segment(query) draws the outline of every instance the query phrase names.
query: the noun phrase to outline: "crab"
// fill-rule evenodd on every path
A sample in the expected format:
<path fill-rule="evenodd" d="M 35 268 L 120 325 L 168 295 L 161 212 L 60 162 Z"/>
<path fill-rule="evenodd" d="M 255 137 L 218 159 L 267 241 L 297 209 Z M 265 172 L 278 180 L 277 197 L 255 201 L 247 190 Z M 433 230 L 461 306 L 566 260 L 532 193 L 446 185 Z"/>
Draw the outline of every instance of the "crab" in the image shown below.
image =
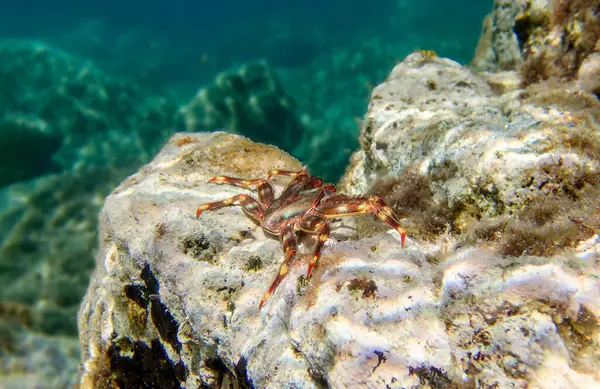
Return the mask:
<path fill-rule="evenodd" d="M 330 233 L 330 219 L 361 214 L 372 214 L 395 229 L 400 235 L 402 248 L 405 244 L 406 232 L 400 223 L 399 219 L 381 197 L 372 195 L 354 197 L 338 194 L 335 185 L 328 183 L 324 183 L 322 179 L 311 175 L 306 169 L 299 171 L 272 170 L 266 179 L 256 179 L 248 180 L 224 176 L 213 177 L 208 182 L 219 184 L 227 184 L 245 188 L 256 188 L 258 200 L 246 194 L 240 194 L 225 200 L 203 204 L 198 207 L 196 213 L 197 219 L 206 210 L 236 205 L 241 206 L 244 213 L 260 226 L 267 235 L 279 238 L 284 254 L 284 259 L 278 273 L 259 305 L 259 311 L 266 301 L 286 276 L 295 257 L 298 247 L 296 233 L 303 232 L 318 236 L 308 267 L 306 277 L 309 278 L 314 267 L 318 261 Z M 276 198 L 270 181 L 273 176 L 289 176 L 292 180 L 283 191 L 280 196 Z"/>

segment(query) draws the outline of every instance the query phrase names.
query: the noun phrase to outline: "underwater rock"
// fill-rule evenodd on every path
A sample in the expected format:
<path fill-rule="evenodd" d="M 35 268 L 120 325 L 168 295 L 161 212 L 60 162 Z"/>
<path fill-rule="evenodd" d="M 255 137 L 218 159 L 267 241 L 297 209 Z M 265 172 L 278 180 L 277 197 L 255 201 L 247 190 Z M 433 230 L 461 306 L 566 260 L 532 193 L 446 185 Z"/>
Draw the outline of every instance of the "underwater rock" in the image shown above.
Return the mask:
<path fill-rule="evenodd" d="M 507 216 L 533 225 L 519 225 L 526 230 L 540 232 L 540 247 L 531 253 L 546 254 L 553 249 L 570 247 L 600 226 L 600 216 L 593 205 L 598 194 L 597 183 L 600 176 L 600 129 L 598 125 L 600 101 L 574 84 L 549 83 L 532 85 L 526 89 L 515 88 L 514 78 L 484 78 L 450 60 L 414 53 L 394 68 L 387 80 L 374 89 L 360 139 L 361 149 L 352 156 L 351 165 L 342 181 L 342 188 L 352 194 L 364 193 L 372 189 L 393 204 L 397 213 L 410 219 L 417 217 L 416 210 L 422 214 L 412 222 L 422 229 L 429 224 L 437 236 L 448 230 L 455 232 L 466 231 L 478 221 L 497 220 L 495 230 L 489 240 L 496 240 L 495 234 L 503 232 L 506 222 L 497 218 Z M 583 218 L 594 227 L 579 234 L 580 228 L 568 218 Z M 528 247 L 514 246 L 505 252 L 520 256 Z M 424 206 L 415 202 L 424 196 L 432 199 Z M 537 240 L 532 235 L 529 244 Z M 508 91 L 499 96 L 497 91 Z M 430 220 L 438 214 L 439 220 Z M 421 175 L 423 182 L 414 177 Z"/>
<path fill-rule="evenodd" d="M 76 314 L 89 282 L 90 274 L 94 267 L 94 254 L 98 247 L 97 232 L 98 212 L 106 195 L 128 172 L 105 168 L 49 175 L 21 184 L 16 184 L 0 189 L 0 310 L 0 388 L 70 388 L 76 378 L 79 359 Z"/>
<path fill-rule="evenodd" d="M 21 40 L 9 40 L 0 43 L 0 122 L 2 126 L 20 124 L 19 134 L 24 137 L 28 133 L 21 127 L 26 126 L 40 135 L 30 145 L 39 152 L 34 154 L 43 161 L 56 162 L 62 170 L 82 170 L 95 166 L 104 167 L 108 165 L 119 167 L 127 164 L 135 157 L 138 165 L 147 161 L 154 155 L 167 137 L 163 132 L 172 124 L 175 107 L 164 99 L 153 98 L 154 94 L 124 79 L 107 75 L 93 63 L 40 42 Z M 51 164 L 40 162 L 37 171 L 30 169 L 26 173 L 9 180 L 0 178 L 0 181 L 13 182 L 21 178 L 26 179 L 46 174 Z M 11 166 L 22 163 L 22 157 L 13 161 L 5 161 Z"/>
<path fill-rule="evenodd" d="M 32 318 L 27 327 L 39 334 L 74 336 L 77 332 L 75 316 L 82 297 L 89 282 L 89 275 L 94 266 L 93 254 L 97 247 L 97 215 L 104 198 L 126 173 L 110 169 L 95 169 L 84 172 L 49 175 L 22 185 L 14 185 L 0 190 L 0 285 L 0 304 L 8 301 L 17 302 L 31 307 Z"/>
<path fill-rule="evenodd" d="M 42 120 L 23 114 L 12 113 L 0 118 L 0 188 L 15 182 L 24 181 L 45 174 L 58 171 L 60 167 L 52 158 L 62 145 L 62 137 L 57 134 L 48 132 L 46 123 Z"/>
<path fill-rule="evenodd" d="M 582 75 L 585 80 L 600 79 L 600 70 L 597 66 L 593 67 L 593 77 L 589 73 L 592 68 L 585 69 L 583 76 L 580 70 L 584 65 L 588 57 L 600 49 L 600 2 L 596 0 L 495 0 L 493 12 L 485 19 L 482 34 L 472 64 L 479 71 L 520 70 L 524 86 L 555 77 L 575 79 Z M 598 94 L 600 90 L 597 82 L 582 82 L 586 91 Z"/>
<path fill-rule="evenodd" d="M 261 178 L 271 169 L 301 169 L 301 163 L 274 147 L 255 143 L 234 134 L 219 133 L 175 134 L 156 158 L 125 181 L 106 199 L 100 218 L 100 245 L 94 274 L 78 315 L 82 353 L 81 388 L 135 387 L 156 386 L 164 388 L 365 388 L 414 388 L 427 385 L 433 388 L 488 387 L 549 387 L 550 383 L 583 388 L 598 385 L 600 291 L 597 253 L 591 241 L 578 257 L 504 257 L 484 249 L 423 246 L 410 238 L 403 250 L 395 230 L 370 237 L 357 237 L 350 218 L 335 229 L 310 280 L 305 280 L 310 244 L 301 244 L 298 259 L 290 268 L 288 275 L 259 312 L 257 305 L 279 269 L 283 254 L 278 240 L 268 236 L 236 207 L 207 211 L 197 219 L 194 212 L 199 204 L 248 192 L 240 188 L 206 183 L 214 175 Z M 460 74 L 461 68 L 448 61 L 438 60 Z M 487 87 L 467 78 L 484 94 Z"/>
<path fill-rule="evenodd" d="M 2 335 L 0 342 L 0 385 L 3 389 L 44 388 L 73 388 L 78 379 L 79 345 L 78 338 L 71 336 L 53 336 L 33 331 L 12 318 L 11 312 L 6 310 L 8 303 L 0 301 L 0 331 Z"/>
<path fill-rule="evenodd" d="M 246 136 L 258 141 L 275 144 L 287 150 L 291 150 L 296 147 L 301 138 L 303 129 L 297 114 L 293 100 L 285 92 L 274 70 L 266 62 L 257 62 L 244 65 L 238 69 L 223 72 L 217 75 L 213 83 L 200 89 L 192 101 L 180 108 L 176 118 L 177 127 L 192 131 L 209 131 L 219 128 Z"/>
<path fill-rule="evenodd" d="M 515 19 L 517 15 L 522 9 L 520 0 L 496 0 L 494 3 L 493 11 L 485 17 L 482 26 L 482 31 L 472 63 L 475 68 L 482 71 L 491 71 L 514 70 L 521 64 L 523 59 L 519 44 L 519 40 L 515 30 Z"/>

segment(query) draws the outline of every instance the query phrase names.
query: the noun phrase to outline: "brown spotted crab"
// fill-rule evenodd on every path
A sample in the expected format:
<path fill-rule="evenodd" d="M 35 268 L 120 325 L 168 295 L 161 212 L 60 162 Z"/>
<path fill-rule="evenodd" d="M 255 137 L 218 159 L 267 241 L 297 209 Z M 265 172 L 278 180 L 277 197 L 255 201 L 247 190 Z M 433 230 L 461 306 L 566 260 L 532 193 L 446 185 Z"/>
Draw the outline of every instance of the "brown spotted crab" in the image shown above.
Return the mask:
<path fill-rule="evenodd" d="M 297 172 L 276 170 L 270 172 L 266 179 L 247 180 L 223 176 L 213 177 L 208 182 L 223 184 L 228 184 L 246 188 L 256 187 L 258 200 L 246 194 L 240 194 L 225 200 L 204 204 L 197 208 L 196 217 L 200 216 L 203 211 L 233 205 L 241 206 L 245 214 L 255 221 L 269 235 L 278 236 L 284 252 L 284 260 L 277 275 L 259 304 L 259 310 L 285 277 L 297 251 L 297 241 L 295 233 L 299 231 L 318 236 L 314 251 L 308 266 L 307 279 L 320 256 L 322 250 L 330 234 L 330 219 L 368 213 L 373 214 L 400 233 L 402 248 L 405 242 L 406 232 L 401 226 L 398 218 L 381 197 L 372 195 L 355 197 L 336 194 L 337 190 L 333 184 L 323 182 L 322 178 L 311 176 L 306 169 Z M 292 177 L 292 180 L 276 199 L 270 180 L 275 175 Z"/>

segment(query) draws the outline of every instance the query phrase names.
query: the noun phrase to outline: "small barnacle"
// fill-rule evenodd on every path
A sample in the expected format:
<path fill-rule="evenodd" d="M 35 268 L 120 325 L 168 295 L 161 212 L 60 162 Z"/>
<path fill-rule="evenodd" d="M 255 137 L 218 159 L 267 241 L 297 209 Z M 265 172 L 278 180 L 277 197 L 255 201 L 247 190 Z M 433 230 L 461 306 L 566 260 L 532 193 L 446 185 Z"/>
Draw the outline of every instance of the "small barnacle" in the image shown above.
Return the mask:
<path fill-rule="evenodd" d="M 230 237 L 228 238 L 237 243 L 240 243 L 247 239 L 252 238 L 253 236 L 252 232 L 249 230 L 243 229 L 245 230 L 240 230 L 229 236 Z"/>
<path fill-rule="evenodd" d="M 491 339 L 492 339 L 491 335 L 488 331 L 481 329 L 479 329 L 474 333 L 473 338 L 474 342 L 482 345 L 488 347 L 491 345 Z"/>
<path fill-rule="evenodd" d="M 308 278 L 303 275 L 302 275 L 297 278 L 296 287 L 297 292 L 300 294 L 306 289 L 309 284 L 309 278 Z"/>
<path fill-rule="evenodd" d="M 189 236 L 184 239 L 182 243 L 182 252 L 187 255 L 190 255 L 195 258 L 206 261 L 210 261 L 210 256 L 207 256 L 205 252 L 210 248 L 210 243 L 207 237 L 202 234 L 197 235 Z"/>

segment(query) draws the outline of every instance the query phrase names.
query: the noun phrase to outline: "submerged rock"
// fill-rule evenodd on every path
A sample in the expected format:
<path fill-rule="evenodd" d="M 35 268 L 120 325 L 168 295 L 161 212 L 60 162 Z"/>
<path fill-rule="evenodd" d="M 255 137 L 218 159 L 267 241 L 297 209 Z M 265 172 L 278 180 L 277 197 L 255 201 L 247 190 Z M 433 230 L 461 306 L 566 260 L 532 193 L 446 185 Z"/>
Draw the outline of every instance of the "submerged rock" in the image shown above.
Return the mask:
<path fill-rule="evenodd" d="M 272 68 L 266 62 L 256 62 L 244 65 L 237 69 L 223 72 L 217 75 L 214 82 L 200 89 L 194 98 L 190 102 L 179 109 L 176 119 L 179 127 L 191 131 L 211 131 L 218 128 L 247 136 L 258 141 L 276 144 L 287 150 L 293 150 L 301 139 L 303 129 L 292 98 L 285 91 L 278 77 Z"/>
<path fill-rule="evenodd" d="M 76 170 L 82 171 L 94 167 L 106 167 L 121 168 L 146 162 L 157 152 L 173 122 L 174 105 L 147 88 L 122 78 L 106 74 L 95 64 L 41 42 L 22 40 L 0 41 L 0 143 L 2 168 L 0 172 L 0 186 L 41 176 L 50 172 Z M 23 151 L 29 152 L 24 160 Z"/>
<path fill-rule="evenodd" d="M 494 10 L 485 18 L 482 34 L 472 64 L 476 70 L 487 71 L 520 70 L 523 84 L 527 85 L 553 78 L 578 79 L 584 90 L 600 96 L 600 65 L 597 54 L 600 49 L 600 3 L 596 0 L 494 0 Z"/>
<path fill-rule="evenodd" d="M 415 233 L 439 236 L 445 232 L 465 232 L 476 227 L 477 240 L 500 242 L 504 253 L 515 255 L 526 253 L 543 255 L 552 254 L 559 249 L 571 247 L 600 226 L 600 216 L 593 205 L 598 194 L 597 184 L 600 177 L 600 129 L 600 101 L 573 83 L 549 83 L 532 85 L 525 89 L 519 89 L 515 72 L 501 75 L 478 75 L 450 60 L 415 52 L 395 67 L 386 81 L 374 89 L 360 139 L 361 149 L 354 154 L 341 186 L 350 193 L 362 193 L 373 190 L 388 200 L 398 213 L 408 218 Z M 571 220 L 583 218 L 586 225 L 597 226 L 583 230 Z M 493 223 L 483 227 L 480 222 Z"/>
<path fill-rule="evenodd" d="M 49 175 L 23 184 L 15 184 L 0 190 L 0 310 L 0 388 L 70 388 L 76 378 L 79 359 L 76 316 L 78 308 L 89 283 L 90 274 L 94 267 L 94 254 L 98 247 L 97 230 L 98 212 L 106 195 L 125 177 L 128 172 L 105 168 Z"/>
<path fill-rule="evenodd" d="M 300 169 L 300 163 L 274 147 L 256 144 L 240 136 L 222 133 L 176 134 L 152 162 L 124 181 L 106 200 L 100 219 L 100 245 L 94 275 L 78 316 L 82 351 L 82 388 L 135 387 L 151 385 L 168 388 L 290 388 L 415 388 L 419 387 L 446 388 L 486 386 L 505 387 L 591 387 L 598 384 L 600 292 L 597 252 L 592 241 L 583 246 L 579 255 L 548 257 L 506 257 L 484 249 L 429 245 L 410 240 L 403 250 L 395 230 L 369 237 L 357 235 L 350 218 L 336 227 L 310 280 L 304 278 L 311 245 L 301 245 L 298 259 L 290 268 L 288 275 L 260 312 L 257 305 L 278 270 L 283 254 L 278 241 L 267 236 L 236 207 L 207 211 L 197 220 L 194 211 L 199 204 L 230 197 L 245 190 L 206 183 L 214 175 L 262 178 L 271 169 Z M 465 79 L 484 91 L 484 85 Z"/>
<path fill-rule="evenodd" d="M 60 167 L 52 158 L 62 145 L 62 137 L 54 133 L 49 133 L 46 123 L 34 117 L 29 117 L 25 114 L 10 114 L 0 118 L 0 188 L 13 183 L 30 179 L 45 174 L 58 171 Z"/>

